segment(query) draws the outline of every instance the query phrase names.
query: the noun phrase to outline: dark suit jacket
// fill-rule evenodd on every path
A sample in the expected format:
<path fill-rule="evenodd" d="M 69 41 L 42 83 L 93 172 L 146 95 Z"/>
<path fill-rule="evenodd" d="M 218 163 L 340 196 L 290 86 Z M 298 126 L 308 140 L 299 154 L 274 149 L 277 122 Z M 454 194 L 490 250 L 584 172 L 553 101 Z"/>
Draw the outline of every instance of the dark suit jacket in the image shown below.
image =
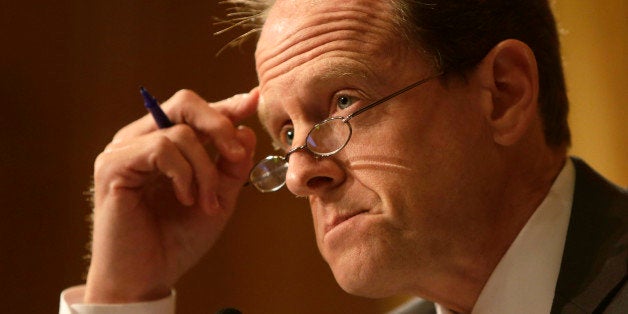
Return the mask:
<path fill-rule="evenodd" d="M 628 313 L 628 288 L 626 284 L 626 271 L 628 267 L 627 251 L 628 241 L 628 192 L 607 181 L 582 161 L 576 158 L 572 158 L 576 171 L 576 178 L 573 204 L 562 261 L 551 312 L 569 314 L 595 313 L 624 314 Z M 395 314 L 407 314 L 414 313 L 421 314 L 436 313 L 433 304 L 422 300 L 414 300 Z"/>

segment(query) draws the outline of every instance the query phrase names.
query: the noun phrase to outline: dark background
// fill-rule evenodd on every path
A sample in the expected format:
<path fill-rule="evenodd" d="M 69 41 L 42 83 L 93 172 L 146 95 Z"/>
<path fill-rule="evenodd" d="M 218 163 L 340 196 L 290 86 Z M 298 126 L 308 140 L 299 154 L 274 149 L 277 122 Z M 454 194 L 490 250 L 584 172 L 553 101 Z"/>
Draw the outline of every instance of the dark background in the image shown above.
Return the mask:
<path fill-rule="evenodd" d="M 195 0 L 191 1 L 50 1 L 39 3 L 6 1 L 0 4 L 0 103 L 0 168 L 1 172 L 0 221 L 0 313 L 55 313 L 57 309 L 60 291 L 67 287 L 82 283 L 87 263 L 84 257 L 90 229 L 86 219 L 91 209 L 85 193 L 89 188 L 94 159 L 119 128 L 145 114 L 137 87 L 144 85 L 159 99 L 165 100 L 182 87 L 192 89 L 211 102 L 252 89 L 257 83 L 252 56 L 254 43 L 248 43 L 240 49 L 231 49 L 216 57 L 216 51 L 242 31 L 235 31 L 216 37 L 211 34 L 220 28 L 213 26 L 213 17 L 221 15 L 224 8 L 213 1 Z M 244 193 L 235 215 L 215 249 L 177 285 L 179 313 L 213 313 L 223 306 L 235 306 L 248 313 L 381 313 L 391 301 L 376 301 L 349 296 L 338 287 L 316 248 L 310 214 L 305 200 L 298 200 L 284 192 L 264 196 L 249 188 Z M 258 155 L 262 156 L 271 150 L 267 138 L 260 130 Z M 255 117 L 245 122 L 259 130 Z"/>
<path fill-rule="evenodd" d="M 0 1 L 0 313 L 53 313 L 57 311 L 59 293 L 66 287 L 82 283 L 87 263 L 84 259 L 89 230 L 86 218 L 91 210 L 85 194 L 89 187 L 94 159 L 119 128 L 145 114 L 138 91 L 139 85 L 144 85 L 162 101 L 181 88 L 191 88 L 211 102 L 252 89 L 256 84 L 252 54 L 253 42 L 214 57 L 220 48 L 242 32 L 235 31 L 216 37 L 212 17 L 222 16 L 223 9 L 214 0 L 110 1 L 61 0 L 57 1 Z M 247 313 L 382 313 L 398 300 L 370 300 L 350 296 L 339 289 L 315 246 L 310 214 L 305 200 L 297 200 L 284 191 L 270 196 L 246 189 L 234 217 L 212 252 L 177 285 L 179 313 L 213 313 L 223 306 L 235 306 Z M 552 0 L 559 23 L 567 82 L 571 104 L 570 123 L 573 134 L 572 154 L 581 156 L 607 177 L 623 186 L 628 185 L 628 136 L 627 132 L 628 114 L 626 81 L 627 13 L 625 0 L 589 1 Z M 259 131 L 258 158 L 271 150 L 266 136 Z M 252 118 L 245 122 L 259 130 L 256 119 Z"/>

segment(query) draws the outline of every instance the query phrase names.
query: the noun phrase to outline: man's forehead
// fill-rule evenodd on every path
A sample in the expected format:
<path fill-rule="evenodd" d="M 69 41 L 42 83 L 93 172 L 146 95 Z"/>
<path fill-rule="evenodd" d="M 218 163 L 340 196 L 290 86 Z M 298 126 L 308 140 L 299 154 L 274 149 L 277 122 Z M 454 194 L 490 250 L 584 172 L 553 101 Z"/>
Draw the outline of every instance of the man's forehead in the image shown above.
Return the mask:
<path fill-rule="evenodd" d="M 333 0 L 303 1 L 282 0 L 276 2 L 269 12 L 266 22 L 262 30 L 255 54 L 256 66 L 260 85 L 278 75 L 285 73 L 311 59 L 333 51 L 347 50 L 353 52 L 368 54 L 375 53 L 374 49 L 381 49 L 386 40 L 388 45 L 396 35 L 391 17 L 390 6 L 388 2 L 377 2 L 358 0 L 332 1 Z"/>
<path fill-rule="evenodd" d="M 280 41 L 294 31 L 294 24 L 299 22 L 305 17 L 313 14 L 316 9 L 321 7 L 313 4 L 316 2 L 326 2 L 328 1 L 302 0 L 276 0 L 270 9 L 263 28 L 262 36 L 266 41 L 273 40 Z"/>

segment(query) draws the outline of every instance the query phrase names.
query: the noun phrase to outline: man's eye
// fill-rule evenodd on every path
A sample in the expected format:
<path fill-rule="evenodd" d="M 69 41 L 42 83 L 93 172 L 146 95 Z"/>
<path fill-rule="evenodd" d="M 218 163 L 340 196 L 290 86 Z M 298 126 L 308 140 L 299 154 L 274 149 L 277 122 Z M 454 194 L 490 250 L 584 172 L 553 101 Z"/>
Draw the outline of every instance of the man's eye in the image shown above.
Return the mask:
<path fill-rule="evenodd" d="M 343 109 L 344 109 L 352 105 L 355 101 L 356 100 L 352 97 L 347 95 L 338 95 L 336 99 L 336 104 L 338 108 Z"/>
<path fill-rule="evenodd" d="M 280 138 L 281 144 L 288 148 L 292 146 L 292 144 L 294 137 L 294 129 L 291 125 L 287 125 L 282 128 L 282 129 L 280 133 Z"/>

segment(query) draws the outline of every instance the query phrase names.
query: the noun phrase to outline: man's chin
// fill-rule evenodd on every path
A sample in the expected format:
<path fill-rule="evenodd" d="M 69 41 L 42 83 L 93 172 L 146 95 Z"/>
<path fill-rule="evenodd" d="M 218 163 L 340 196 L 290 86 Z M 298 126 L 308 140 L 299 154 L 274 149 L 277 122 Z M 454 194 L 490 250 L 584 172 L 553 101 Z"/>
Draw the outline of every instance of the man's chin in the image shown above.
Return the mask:
<path fill-rule="evenodd" d="M 337 282 L 344 291 L 352 295 L 371 298 L 383 298 L 392 296 L 398 293 L 394 288 L 394 283 L 390 279 L 385 280 L 385 276 L 364 268 L 357 265 L 345 267 L 332 267 L 332 271 Z"/>
<path fill-rule="evenodd" d="M 378 287 L 377 285 L 369 284 L 365 282 L 361 282 L 351 281 L 352 282 L 337 280 L 340 287 L 346 292 L 352 295 L 363 297 L 376 299 L 390 297 L 397 294 L 382 287 Z"/>

